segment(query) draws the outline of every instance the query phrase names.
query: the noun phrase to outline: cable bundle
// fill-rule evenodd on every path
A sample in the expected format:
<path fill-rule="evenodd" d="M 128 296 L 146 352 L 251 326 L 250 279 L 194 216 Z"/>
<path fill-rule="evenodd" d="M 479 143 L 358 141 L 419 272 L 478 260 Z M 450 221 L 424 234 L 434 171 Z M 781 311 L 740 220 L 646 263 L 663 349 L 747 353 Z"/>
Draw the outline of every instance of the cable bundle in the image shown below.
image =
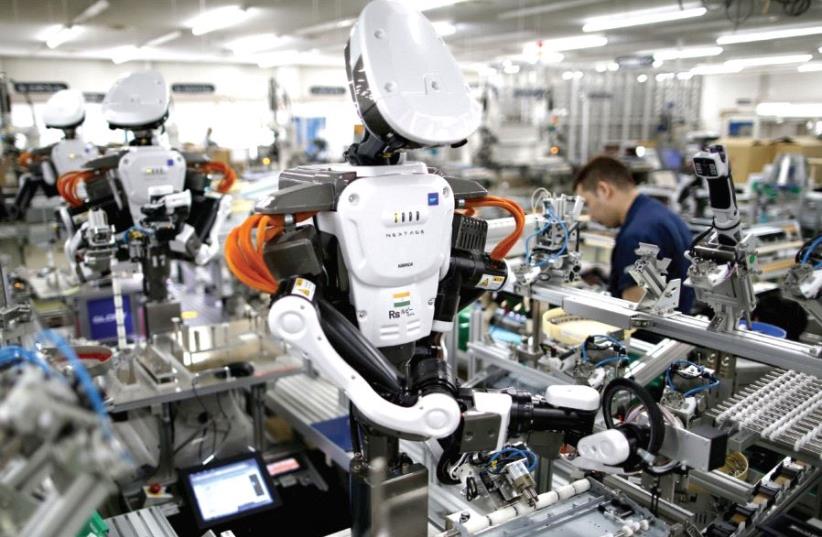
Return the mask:
<path fill-rule="evenodd" d="M 284 215 L 274 215 L 252 214 L 242 224 L 232 229 L 227 239 L 225 249 L 225 259 L 232 273 L 242 282 L 250 287 L 269 294 L 276 293 L 279 285 L 277 280 L 271 275 L 263 257 L 263 251 L 266 243 L 282 233 L 284 229 Z M 296 223 L 315 216 L 316 212 L 296 213 Z"/>
<path fill-rule="evenodd" d="M 95 171 L 91 170 L 80 170 L 65 173 L 58 178 L 56 186 L 59 194 L 68 202 L 70 206 L 75 207 L 82 205 L 83 201 L 79 196 L 77 189 L 80 183 L 86 182 L 90 179 L 95 176 Z"/>
<path fill-rule="evenodd" d="M 196 165 L 195 167 L 200 171 L 207 174 L 216 173 L 222 175 L 222 177 L 215 190 L 220 193 L 227 193 L 236 181 L 237 175 L 235 171 L 227 164 L 217 161 L 208 161 Z"/>
<path fill-rule="evenodd" d="M 525 224 L 525 214 L 522 208 L 514 201 L 504 198 L 493 196 L 484 196 L 486 197 L 475 199 L 468 199 L 465 203 L 465 209 L 472 210 L 479 207 L 498 207 L 503 209 L 510 213 L 514 218 L 516 226 L 514 231 L 497 244 L 491 252 L 490 257 L 495 260 L 503 260 L 507 254 L 520 238 L 524 230 Z"/>
<path fill-rule="evenodd" d="M 284 232 L 284 215 L 271 215 L 253 214 L 229 233 L 225 248 L 225 256 L 228 267 L 239 280 L 250 287 L 269 294 L 276 293 L 280 283 L 271 274 L 263 257 L 263 251 L 266 243 Z M 490 255 L 493 259 L 502 260 L 522 234 L 525 224 L 525 216 L 523 210 L 513 201 L 492 196 L 466 201 L 466 210 L 473 210 L 478 207 L 501 207 L 513 215 L 517 226 L 511 234 L 497 244 Z M 305 212 L 296 214 L 296 223 L 315 216 L 316 212 Z"/>

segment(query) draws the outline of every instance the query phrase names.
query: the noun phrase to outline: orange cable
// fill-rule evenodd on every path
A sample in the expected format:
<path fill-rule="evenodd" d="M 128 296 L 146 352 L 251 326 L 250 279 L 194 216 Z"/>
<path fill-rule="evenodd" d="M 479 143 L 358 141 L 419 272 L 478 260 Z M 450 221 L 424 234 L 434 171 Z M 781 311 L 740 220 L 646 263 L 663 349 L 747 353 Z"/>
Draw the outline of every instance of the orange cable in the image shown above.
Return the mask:
<path fill-rule="evenodd" d="M 263 256 L 265 244 L 283 232 L 285 228 L 283 215 L 272 215 L 252 214 L 241 224 L 233 229 L 228 236 L 225 247 L 225 257 L 228 267 L 239 280 L 248 286 L 270 294 L 276 293 L 280 284 L 271 274 Z M 296 223 L 314 216 L 314 212 L 296 213 Z"/>
<path fill-rule="evenodd" d="M 466 200 L 465 205 L 466 209 L 472 210 L 478 207 L 498 207 L 503 209 L 510 213 L 514 218 L 515 222 L 515 230 L 497 244 L 491 252 L 490 257 L 496 260 L 502 260 L 516 243 L 523 233 L 525 226 L 525 214 L 522 208 L 515 202 L 508 199 L 495 196 L 486 196 L 482 198 Z"/>
<path fill-rule="evenodd" d="M 223 175 L 215 190 L 221 193 L 227 193 L 236 181 L 237 175 L 231 166 L 222 162 L 216 161 L 208 161 L 198 165 L 199 170 L 207 174 L 212 173 Z"/>

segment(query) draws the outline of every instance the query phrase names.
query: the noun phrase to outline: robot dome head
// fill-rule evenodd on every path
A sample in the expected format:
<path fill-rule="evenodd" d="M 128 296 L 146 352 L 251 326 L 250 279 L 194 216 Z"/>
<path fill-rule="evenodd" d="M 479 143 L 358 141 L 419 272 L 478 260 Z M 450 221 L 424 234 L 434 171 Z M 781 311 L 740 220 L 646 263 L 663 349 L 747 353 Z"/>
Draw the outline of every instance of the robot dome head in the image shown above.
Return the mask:
<path fill-rule="evenodd" d="M 169 88 L 161 74 L 155 71 L 143 71 L 128 74 L 118 79 L 107 93 L 102 104 L 103 115 L 110 127 L 132 130 L 146 130 L 160 127 L 165 121 L 168 115 L 170 102 L 170 93 Z"/>
<path fill-rule="evenodd" d="M 430 21 L 412 6 L 410 2 L 398 0 L 374 0 L 365 6 L 353 28 L 346 47 L 346 68 L 353 99 L 359 114 L 369 132 L 393 148 L 410 147 L 429 147 L 454 144 L 463 141 L 478 128 L 481 118 L 481 107 L 472 96 L 456 61 Z"/>
<path fill-rule="evenodd" d="M 43 114 L 43 119 L 47 128 L 64 129 L 73 129 L 82 124 L 85 118 L 85 101 L 81 92 L 77 90 L 67 89 L 59 91 L 50 97 L 45 106 Z"/>

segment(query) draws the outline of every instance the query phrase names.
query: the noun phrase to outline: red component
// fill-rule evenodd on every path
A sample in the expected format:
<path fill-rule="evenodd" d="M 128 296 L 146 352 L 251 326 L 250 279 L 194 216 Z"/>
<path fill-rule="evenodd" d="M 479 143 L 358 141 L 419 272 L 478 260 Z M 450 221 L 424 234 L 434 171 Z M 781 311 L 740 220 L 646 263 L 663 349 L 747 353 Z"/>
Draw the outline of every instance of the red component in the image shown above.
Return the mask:
<path fill-rule="evenodd" d="M 148 489 L 149 493 L 154 494 L 159 494 L 163 489 L 162 485 L 158 483 L 153 483 L 149 485 Z"/>

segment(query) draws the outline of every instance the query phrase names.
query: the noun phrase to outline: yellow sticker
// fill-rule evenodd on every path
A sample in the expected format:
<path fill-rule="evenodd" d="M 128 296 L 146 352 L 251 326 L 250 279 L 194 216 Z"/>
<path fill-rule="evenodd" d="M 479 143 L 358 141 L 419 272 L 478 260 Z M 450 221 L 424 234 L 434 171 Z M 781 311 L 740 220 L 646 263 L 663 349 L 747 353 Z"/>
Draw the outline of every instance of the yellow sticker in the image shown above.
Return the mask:
<path fill-rule="evenodd" d="M 191 310 L 186 310 L 188 311 L 183 311 L 181 314 L 181 318 L 184 320 L 189 320 L 196 319 L 199 315 L 197 311 Z"/>
<path fill-rule="evenodd" d="M 294 286 L 292 290 L 292 294 L 298 294 L 303 296 L 309 300 L 312 300 L 316 289 L 316 285 L 312 282 L 308 280 L 301 278 L 296 278 Z"/>
<path fill-rule="evenodd" d="M 475 287 L 488 290 L 498 290 L 504 285 L 505 281 L 505 276 L 500 276 L 487 274 L 483 274 Z"/>

